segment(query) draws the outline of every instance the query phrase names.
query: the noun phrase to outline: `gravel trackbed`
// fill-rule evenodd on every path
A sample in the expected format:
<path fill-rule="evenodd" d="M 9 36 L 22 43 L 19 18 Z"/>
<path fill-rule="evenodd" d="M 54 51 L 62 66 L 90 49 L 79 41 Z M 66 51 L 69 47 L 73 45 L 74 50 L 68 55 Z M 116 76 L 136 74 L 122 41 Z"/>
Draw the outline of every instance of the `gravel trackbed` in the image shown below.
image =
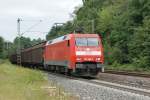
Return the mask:
<path fill-rule="evenodd" d="M 66 92 L 70 93 L 80 98 L 80 100 L 150 100 L 150 97 L 142 95 L 132 93 L 124 91 L 111 88 L 103 86 L 97 85 L 91 83 L 85 82 L 79 80 L 71 79 L 63 77 L 57 76 L 50 74 L 48 74 L 48 77 L 50 81 L 56 82 L 57 85 L 59 85 L 64 88 Z"/>

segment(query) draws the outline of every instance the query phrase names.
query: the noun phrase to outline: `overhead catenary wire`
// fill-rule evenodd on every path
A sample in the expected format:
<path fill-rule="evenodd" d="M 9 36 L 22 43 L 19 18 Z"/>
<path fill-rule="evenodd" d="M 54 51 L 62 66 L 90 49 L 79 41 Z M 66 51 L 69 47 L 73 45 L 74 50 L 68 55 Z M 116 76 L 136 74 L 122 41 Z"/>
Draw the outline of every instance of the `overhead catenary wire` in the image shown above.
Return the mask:
<path fill-rule="evenodd" d="M 42 20 L 38 20 L 40 21 L 36 23 L 29 28 L 25 31 L 22 33 L 21 34 L 21 35 L 25 34 L 25 33 L 30 31 L 32 29 L 38 25 L 42 22 Z"/>

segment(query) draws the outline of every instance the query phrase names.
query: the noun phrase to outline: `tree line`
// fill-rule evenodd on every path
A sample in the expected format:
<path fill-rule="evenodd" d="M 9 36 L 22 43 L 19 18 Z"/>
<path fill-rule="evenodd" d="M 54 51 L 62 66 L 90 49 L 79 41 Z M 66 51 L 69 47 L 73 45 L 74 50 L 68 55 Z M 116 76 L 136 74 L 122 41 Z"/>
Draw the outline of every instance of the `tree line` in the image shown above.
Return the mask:
<path fill-rule="evenodd" d="M 13 42 L 9 42 L 5 41 L 4 40 L 1 36 L 0 38 L 0 59 L 6 59 L 12 54 L 17 52 L 18 45 L 19 39 L 18 37 L 15 38 Z M 22 41 L 20 41 L 21 45 L 20 44 L 22 50 L 23 49 L 28 48 L 43 41 L 45 40 L 39 39 L 41 38 L 31 40 L 29 37 L 24 37 L 22 36 L 20 40 Z"/>
<path fill-rule="evenodd" d="M 82 28 L 83 29 L 83 33 L 92 33 L 92 25 L 91 21 L 94 21 L 94 26 L 95 30 L 94 33 L 100 34 L 103 38 L 103 42 L 105 54 L 105 62 L 110 65 L 117 64 L 131 64 L 134 66 L 145 68 L 150 68 L 150 0 L 83 0 L 84 3 L 82 7 L 76 7 L 73 20 L 66 22 L 64 25 L 56 27 L 52 27 L 52 28 L 46 37 L 47 37 L 47 40 L 54 38 L 61 35 L 67 34 L 78 28 Z"/>

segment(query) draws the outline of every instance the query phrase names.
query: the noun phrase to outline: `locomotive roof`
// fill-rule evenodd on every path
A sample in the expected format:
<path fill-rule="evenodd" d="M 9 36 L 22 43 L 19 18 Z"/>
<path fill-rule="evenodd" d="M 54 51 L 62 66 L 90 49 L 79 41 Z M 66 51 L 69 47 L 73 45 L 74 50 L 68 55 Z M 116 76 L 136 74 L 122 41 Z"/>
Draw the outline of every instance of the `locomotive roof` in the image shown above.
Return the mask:
<path fill-rule="evenodd" d="M 72 34 L 72 36 L 77 37 L 99 37 L 99 35 L 97 34 Z"/>
<path fill-rule="evenodd" d="M 47 41 L 46 45 L 57 43 L 65 40 L 69 40 L 69 35 L 70 34 L 59 37 L 58 38 Z"/>
<path fill-rule="evenodd" d="M 76 34 L 72 33 L 73 34 L 69 34 L 59 37 L 58 38 L 47 41 L 46 45 L 57 43 L 65 40 L 69 40 L 70 37 L 99 37 L 99 35 L 97 34 L 80 34 L 82 33 L 78 34 L 80 33 Z"/>

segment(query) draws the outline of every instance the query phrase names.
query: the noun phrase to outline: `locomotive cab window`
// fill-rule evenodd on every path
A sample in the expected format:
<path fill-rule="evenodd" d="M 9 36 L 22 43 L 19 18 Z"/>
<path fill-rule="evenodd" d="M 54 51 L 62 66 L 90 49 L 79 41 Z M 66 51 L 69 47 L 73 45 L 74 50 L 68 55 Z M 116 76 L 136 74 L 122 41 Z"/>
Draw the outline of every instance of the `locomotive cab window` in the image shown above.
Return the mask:
<path fill-rule="evenodd" d="M 76 46 L 87 46 L 87 39 L 85 38 L 76 38 Z"/>
<path fill-rule="evenodd" d="M 99 44 L 99 42 L 97 38 L 87 38 L 88 43 L 87 41 L 88 45 L 89 46 L 98 46 Z"/>
<path fill-rule="evenodd" d="M 99 41 L 98 38 L 76 38 L 76 46 L 98 46 L 99 45 Z"/>

